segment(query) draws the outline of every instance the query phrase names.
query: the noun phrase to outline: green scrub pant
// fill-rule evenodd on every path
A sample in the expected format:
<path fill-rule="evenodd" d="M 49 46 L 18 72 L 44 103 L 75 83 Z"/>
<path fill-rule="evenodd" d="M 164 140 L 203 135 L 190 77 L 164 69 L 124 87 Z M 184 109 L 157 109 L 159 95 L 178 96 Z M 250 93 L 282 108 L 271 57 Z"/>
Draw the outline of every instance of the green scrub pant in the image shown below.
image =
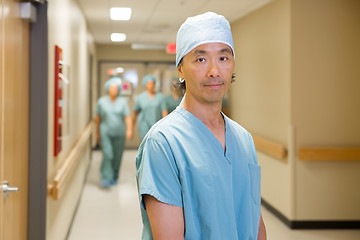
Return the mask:
<path fill-rule="evenodd" d="M 119 173 L 122 157 L 123 152 L 125 145 L 125 136 L 115 136 L 101 135 L 102 151 L 103 155 L 103 159 L 100 172 L 101 172 L 101 176 L 102 180 L 108 180 L 109 182 L 113 181 L 117 181 L 119 177 Z"/>

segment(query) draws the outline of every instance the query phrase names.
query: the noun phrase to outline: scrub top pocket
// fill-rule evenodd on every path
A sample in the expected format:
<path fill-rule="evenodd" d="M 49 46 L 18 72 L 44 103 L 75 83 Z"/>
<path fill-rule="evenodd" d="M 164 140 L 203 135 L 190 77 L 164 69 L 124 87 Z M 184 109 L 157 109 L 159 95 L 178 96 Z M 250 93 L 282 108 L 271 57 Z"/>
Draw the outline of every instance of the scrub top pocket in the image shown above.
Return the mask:
<path fill-rule="evenodd" d="M 261 167 L 252 163 L 248 163 L 249 168 L 250 180 L 250 188 L 251 196 L 254 202 L 258 205 L 260 205 L 261 201 Z"/>

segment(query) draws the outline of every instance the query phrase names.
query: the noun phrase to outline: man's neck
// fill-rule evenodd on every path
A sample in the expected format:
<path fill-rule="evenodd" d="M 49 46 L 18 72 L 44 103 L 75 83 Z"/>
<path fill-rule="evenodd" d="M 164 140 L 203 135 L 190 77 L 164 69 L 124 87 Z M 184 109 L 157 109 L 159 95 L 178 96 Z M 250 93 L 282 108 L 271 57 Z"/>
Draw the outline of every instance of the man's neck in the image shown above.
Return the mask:
<path fill-rule="evenodd" d="M 210 103 L 201 103 L 195 100 L 185 96 L 185 98 L 181 105 L 183 108 L 191 113 L 200 120 L 207 126 L 210 128 L 214 127 L 221 126 L 225 123 L 221 114 L 221 106 L 222 102 Z"/>
<path fill-rule="evenodd" d="M 204 124 L 213 134 L 218 140 L 222 146 L 225 152 L 226 151 L 225 134 L 225 121 L 221 113 L 221 106 L 222 102 L 221 101 L 213 103 L 200 103 L 194 99 L 190 99 L 185 96 L 184 102 L 182 100 L 181 106 L 186 110 L 193 114 L 197 118 L 204 123 Z"/>

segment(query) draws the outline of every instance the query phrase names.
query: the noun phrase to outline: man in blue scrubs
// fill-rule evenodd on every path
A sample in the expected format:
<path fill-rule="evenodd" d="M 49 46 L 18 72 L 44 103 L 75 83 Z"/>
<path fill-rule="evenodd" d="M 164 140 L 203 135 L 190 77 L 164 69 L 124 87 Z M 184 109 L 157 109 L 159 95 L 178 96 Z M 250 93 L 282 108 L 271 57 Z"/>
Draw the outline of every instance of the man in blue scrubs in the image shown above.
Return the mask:
<path fill-rule="evenodd" d="M 152 127 L 142 142 L 136 158 L 138 188 L 143 222 L 143 232 L 142 239 L 232 240 L 247 240 L 266 239 L 266 231 L 261 215 L 260 170 L 252 137 L 246 130 L 221 112 L 222 100 L 232 82 L 234 67 L 234 52 L 232 36 L 229 23 L 223 16 L 210 12 L 188 18 L 179 29 L 177 36 L 176 64 L 182 85 L 186 90 L 185 96 L 179 107 Z"/>

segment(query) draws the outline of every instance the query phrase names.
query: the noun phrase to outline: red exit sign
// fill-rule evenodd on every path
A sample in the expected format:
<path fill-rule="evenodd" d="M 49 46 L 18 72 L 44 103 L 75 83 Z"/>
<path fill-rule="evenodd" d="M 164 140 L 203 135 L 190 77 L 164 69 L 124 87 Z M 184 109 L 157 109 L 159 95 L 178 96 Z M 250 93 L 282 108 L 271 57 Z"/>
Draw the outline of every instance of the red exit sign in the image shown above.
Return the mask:
<path fill-rule="evenodd" d="M 176 43 L 170 43 L 168 44 L 167 45 L 167 53 L 170 54 L 175 54 L 176 52 Z"/>

